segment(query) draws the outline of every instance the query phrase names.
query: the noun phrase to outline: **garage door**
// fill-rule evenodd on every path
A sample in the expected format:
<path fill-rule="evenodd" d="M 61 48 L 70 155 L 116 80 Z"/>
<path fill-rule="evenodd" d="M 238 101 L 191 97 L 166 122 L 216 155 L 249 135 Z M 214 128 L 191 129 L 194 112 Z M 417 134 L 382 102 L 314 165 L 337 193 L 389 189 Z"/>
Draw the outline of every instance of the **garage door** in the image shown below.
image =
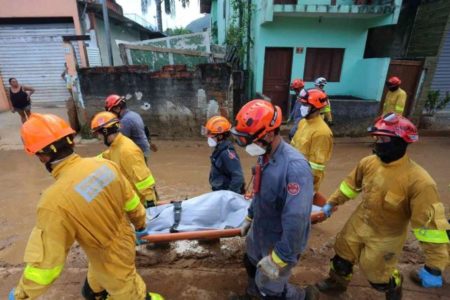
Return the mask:
<path fill-rule="evenodd" d="M 436 69 L 433 79 L 431 87 L 432 90 L 439 90 L 442 97 L 446 92 L 450 92 L 450 30 L 448 30 L 444 39 L 444 42 L 440 51 L 440 52 Z M 450 112 L 450 103 L 444 111 Z"/>
<path fill-rule="evenodd" d="M 62 39 L 62 35 L 74 35 L 75 31 L 72 23 L 64 23 L 60 24 L 38 24 L 16 25 L 0 25 L 0 71 L 6 88 L 9 88 L 8 78 L 15 77 L 23 85 L 28 85 L 33 87 L 36 91 L 32 98 L 32 102 L 62 102 L 67 99 L 68 93 L 64 82 L 61 78 L 62 71 L 63 73 L 65 60 Z M 76 57 L 80 58 L 78 52 Z"/>

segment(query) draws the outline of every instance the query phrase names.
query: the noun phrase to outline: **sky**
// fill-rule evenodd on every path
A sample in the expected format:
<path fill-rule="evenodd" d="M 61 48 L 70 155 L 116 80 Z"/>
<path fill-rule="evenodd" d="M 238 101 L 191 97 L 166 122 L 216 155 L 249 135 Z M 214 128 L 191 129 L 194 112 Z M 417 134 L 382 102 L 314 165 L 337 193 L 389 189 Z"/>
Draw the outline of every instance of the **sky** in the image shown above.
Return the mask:
<path fill-rule="evenodd" d="M 190 0 L 190 4 L 187 8 L 183 8 L 179 0 L 175 0 L 176 2 L 176 15 L 173 17 L 164 13 L 164 7 L 162 8 L 163 12 L 163 30 L 166 30 L 167 28 L 186 27 L 190 22 L 203 16 L 200 12 L 199 0 Z M 141 16 L 154 26 L 154 28 L 157 28 L 156 13 L 156 8 L 153 0 L 150 0 L 151 4 L 149 6 L 147 14 L 144 17 L 141 12 L 140 0 L 116 0 L 117 3 L 122 6 L 124 14 L 129 13 L 133 13 Z"/>

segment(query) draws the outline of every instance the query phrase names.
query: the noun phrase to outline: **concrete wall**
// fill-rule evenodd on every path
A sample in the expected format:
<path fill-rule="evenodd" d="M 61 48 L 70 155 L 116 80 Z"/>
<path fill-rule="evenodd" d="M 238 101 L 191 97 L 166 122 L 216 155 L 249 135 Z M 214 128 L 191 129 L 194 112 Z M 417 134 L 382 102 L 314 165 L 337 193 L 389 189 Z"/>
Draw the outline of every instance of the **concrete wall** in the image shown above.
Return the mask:
<path fill-rule="evenodd" d="M 444 35 L 450 11 L 450 1 L 446 0 L 440 0 L 436 1 L 432 1 L 426 2 L 420 5 L 416 15 L 414 27 L 412 31 L 410 40 L 407 51 L 407 57 L 416 57 L 437 56 L 439 51 L 443 35 Z"/>
<path fill-rule="evenodd" d="M 191 72 L 170 65 L 159 72 L 149 72 L 147 66 L 130 66 L 116 67 L 86 68 L 79 71 L 80 83 L 87 114 L 87 120 L 91 119 L 94 114 L 104 109 L 104 100 L 107 95 L 114 93 L 122 95 L 127 95 L 129 108 L 141 114 L 146 124 L 150 127 L 151 133 L 163 137 L 188 136 L 199 136 L 200 128 L 206 121 L 206 113 L 210 99 L 214 99 L 218 102 L 221 114 L 231 117 L 232 109 L 232 95 L 229 91 L 231 71 L 226 64 L 205 64 L 198 66 L 197 71 Z"/>
<path fill-rule="evenodd" d="M 378 90 L 383 84 L 386 76 L 388 59 L 379 59 L 367 61 L 363 59 L 368 28 L 379 22 L 378 18 L 368 19 L 324 18 L 320 21 L 316 18 L 305 18 L 275 17 L 273 22 L 267 23 L 255 30 L 254 56 L 255 91 L 263 91 L 264 57 L 266 47 L 304 47 L 304 52 L 299 54 L 294 52 L 291 78 L 303 78 L 306 54 L 306 47 L 345 48 L 340 82 L 330 82 L 327 86 L 327 92 L 332 95 L 349 95 L 356 96 L 366 99 L 380 99 L 380 94 Z M 367 78 L 367 73 L 372 77 L 372 81 L 367 81 L 361 86 L 361 75 Z M 307 87 L 312 87 L 313 82 L 307 82 Z"/>
<path fill-rule="evenodd" d="M 379 105 L 379 101 L 357 100 L 333 100 L 332 98 L 331 103 L 333 114 L 333 118 L 334 124 L 332 128 L 333 134 L 336 136 L 363 136 L 367 135 L 367 128 L 371 125 L 373 125 L 373 121 L 377 115 Z"/>

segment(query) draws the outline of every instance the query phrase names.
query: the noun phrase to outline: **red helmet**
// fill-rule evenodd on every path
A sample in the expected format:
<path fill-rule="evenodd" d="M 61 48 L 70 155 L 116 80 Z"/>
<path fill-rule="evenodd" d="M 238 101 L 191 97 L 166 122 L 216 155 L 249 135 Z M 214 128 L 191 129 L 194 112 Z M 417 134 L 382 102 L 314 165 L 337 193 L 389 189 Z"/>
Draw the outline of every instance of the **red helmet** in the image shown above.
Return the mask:
<path fill-rule="evenodd" d="M 255 141 L 264 137 L 268 132 L 272 131 L 280 126 L 282 121 L 282 112 L 280 107 L 274 105 L 270 102 L 260 99 L 256 99 L 247 103 L 241 108 L 236 117 L 236 125 L 231 129 L 231 133 L 234 135 L 239 146 L 243 147 Z"/>
<path fill-rule="evenodd" d="M 105 110 L 107 111 L 111 111 L 112 108 L 118 105 L 123 102 L 125 102 L 125 97 L 114 94 L 110 95 L 105 99 Z"/>
<path fill-rule="evenodd" d="M 300 102 L 303 103 L 308 104 L 316 108 L 316 109 L 320 109 L 324 107 L 329 104 L 328 98 L 326 94 L 326 93 L 319 89 L 315 88 L 306 91 L 306 95 L 300 98 Z"/>
<path fill-rule="evenodd" d="M 400 85 L 401 84 L 401 80 L 397 77 L 395 76 L 393 76 L 389 78 L 387 82 L 387 85 L 391 87 L 396 87 Z"/>
<path fill-rule="evenodd" d="M 393 113 L 389 113 L 377 119 L 374 125 L 368 129 L 370 134 L 375 136 L 380 135 L 385 136 L 398 137 L 402 138 L 405 142 L 409 143 L 413 143 L 418 141 L 418 134 L 417 130 L 415 126 L 411 121 L 404 117 L 400 115 Z"/>
<path fill-rule="evenodd" d="M 299 79 L 294 79 L 291 84 L 290 87 L 291 90 L 296 89 L 302 89 L 304 87 L 304 83 L 303 80 Z"/>

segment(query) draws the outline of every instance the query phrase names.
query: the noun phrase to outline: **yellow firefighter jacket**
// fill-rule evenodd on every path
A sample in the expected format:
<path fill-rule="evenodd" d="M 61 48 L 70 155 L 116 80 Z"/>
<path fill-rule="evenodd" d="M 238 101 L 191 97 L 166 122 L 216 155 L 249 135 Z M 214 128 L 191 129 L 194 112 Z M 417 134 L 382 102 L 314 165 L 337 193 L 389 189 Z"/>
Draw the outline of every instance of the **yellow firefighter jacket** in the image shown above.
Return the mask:
<path fill-rule="evenodd" d="M 403 89 L 399 88 L 395 91 L 388 91 L 386 95 L 384 104 L 383 109 L 383 115 L 392 112 L 402 115 L 404 110 L 407 98 L 407 94 L 406 93 Z"/>
<path fill-rule="evenodd" d="M 446 232 L 450 226 L 445 217 L 443 205 L 440 200 L 435 182 L 425 170 L 413 161 L 406 155 L 400 159 L 388 164 L 383 163 L 377 156 L 373 155 L 362 159 L 357 166 L 346 178 L 332 195 L 328 202 L 335 205 L 339 205 L 357 196 L 362 191 L 362 201 L 348 222 L 351 229 L 360 230 L 369 227 L 370 233 L 358 233 L 363 236 L 370 234 L 374 238 L 382 238 L 391 239 L 396 236 L 400 240 L 406 237 L 409 221 L 415 236 L 421 243 L 426 259 L 425 265 L 442 270 L 446 267 L 449 259 L 447 249 L 449 241 Z"/>
<path fill-rule="evenodd" d="M 126 278 L 135 274 L 135 234 L 130 222 L 138 229 L 145 227 L 145 211 L 132 187 L 119 170 L 115 164 L 107 160 L 95 158 L 81 158 L 75 153 L 56 165 L 52 173 L 57 181 L 43 192 L 37 208 L 37 222 L 31 233 L 25 251 L 24 259 L 26 267 L 18 285 L 15 290 L 15 299 L 34 299 L 45 292 L 48 288 L 58 277 L 63 269 L 67 254 L 75 239 L 87 254 L 91 268 L 112 280 L 124 282 Z"/>
<path fill-rule="evenodd" d="M 102 157 L 111 160 L 117 164 L 118 164 L 122 172 L 130 182 L 131 182 L 140 198 L 142 205 L 147 201 L 154 201 L 156 205 L 155 180 L 145 161 L 142 151 L 132 140 L 120 133 L 118 134 L 107 151 L 103 152 Z"/>
<path fill-rule="evenodd" d="M 311 119 L 303 118 L 299 123 L 298 128 L 291 142 L 291 145 L 301 152 L 309 162 L 313 171 L 314 181 L 314 191 L 316 192 L 319 190 L 320 184 L 324 176 L 325 165 L 331 157 L 333 146 L 333 136 L 331 130 L 321 117 L 319 115 Z"/>

